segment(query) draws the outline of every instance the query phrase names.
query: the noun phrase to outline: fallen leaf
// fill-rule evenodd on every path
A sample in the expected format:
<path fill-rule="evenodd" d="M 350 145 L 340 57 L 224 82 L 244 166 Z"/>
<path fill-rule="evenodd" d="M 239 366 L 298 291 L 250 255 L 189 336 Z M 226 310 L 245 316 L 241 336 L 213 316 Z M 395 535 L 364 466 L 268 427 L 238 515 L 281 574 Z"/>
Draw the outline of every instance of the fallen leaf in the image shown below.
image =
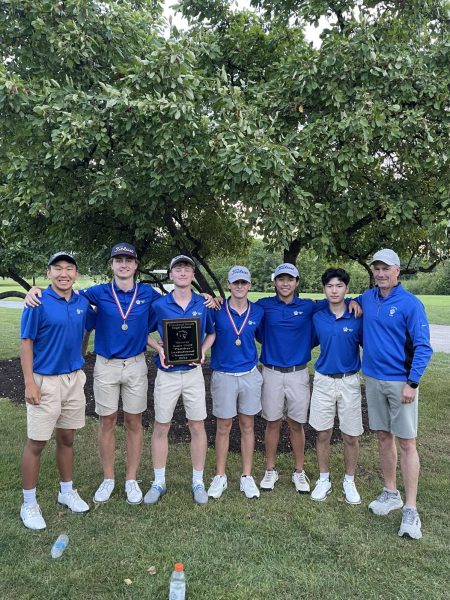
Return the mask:
<path fill-rule="evenodd" d="M 127 578 L 125 580 L 124 578 L 124 582 L 126 585 L 130 585 L 132 584 L 132 580 Z"/>
<path fill-rule="evenodd" d="M 156 573 L 156 567 L 154 566 L 150 566 L 147 570 L 147 572 L 151 575 L 155 575 Z"/>

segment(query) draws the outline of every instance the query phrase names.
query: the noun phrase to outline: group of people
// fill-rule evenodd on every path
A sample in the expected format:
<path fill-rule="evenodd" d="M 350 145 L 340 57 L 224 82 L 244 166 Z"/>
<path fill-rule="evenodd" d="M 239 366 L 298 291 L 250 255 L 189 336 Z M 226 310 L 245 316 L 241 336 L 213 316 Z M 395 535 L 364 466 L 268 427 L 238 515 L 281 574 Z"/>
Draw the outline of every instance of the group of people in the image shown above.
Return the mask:
<path fill-rule="evenodd" d="M 363 346 L 362 372 L 365 376 L 370 428 L 377 432 L 385 488 L 368 508 L 379 516 L 404 507 L 399 533 L 417 539 L 421 537 L 421 522 L 416 506 L 419 460 L 416 448 L 418 413 L 418 386 L 432 353 L 427 319 L 422 303 L 399 284 L 400 260 L 394 250 L 382 249 L 373 256 L 372 265 L 376 286 L 349 302 L 349 275 L 344 269 L 328 268 L 321 278 L 326 299 L 319 301 L 298 298 L 299 273 L 294 264 L 281 263 L 274 272 L 275 295 L 250 302 L 251 274 L 245 266 L 236 265 L 228 272 L 229 297 L 220 304 L 192 291 L 196 264 L 190 256 L 178 255 L 171 260 L 168 271 L 174 290 L 163 296 L 147 284 L 136 282 L 138 256 L 132 244 L 119 243 L 111 251 L 112 282 L 93 286 L 75 293 L 72 288 L 78 272 L 76 257 L 64 252 L 55 253 L 48 262 L 49 287 L 42 292 L 36 287 L 28 293 L 21 328 L 22 347 L 21 358 L 25 382 L 28 434 L 22 462 L 23 503 L 20 514 L 25 527 L 42 530 L 46 526 L 35 496 L 41 453 L 55 428 L 57 460 L 61 480 L 58 501 L 74 512 L 85 512 L 90 508 L 73 487 L 72 475 L 74 430 L 84 426 L 85 403 L 82 346 L 84 332 L 95 329 L 94 405 L 100 421 L 98 442 L 104 477 L 94 495 L 94 502 L 107 502 L 114 490 L 115 428 L 119 403 L 122 398 L 126 436 L 126 497 L 129 504 L 156 504 L 166 492 L 166 468 L 169 430 L 177 401 L 181 395 L 191 436 L 192 492 L 195 503 L 202 505 L 222 495 L 228 486 L 226 468 L 232 419 L 237 416 L 241 435 L 242 474 L 238 485 L 246 498 L 258 498 L 261 490 L 272 491 L 278 479 L 276 458 L 282 420 L 287 421 L 294 460 L 292 482 L 297 492 L 309 494 L 312 500 L 324 501 L 333 489 L 329 470 L 330 442 L 336 412 L 343 440 L 345 471 L 341 486 L 346 502 L 355 505 L 362 503 L 355 482 L 359 437 L 363 431 L 361 411 L 360 350 Z M 201 338 L 201 360 L 194 364 L 167 364 L 162 340 L 164 319 L 198 318 Z M 147 367 L 144 353 L 148 345 L 156 351 L 155 362 L 158 367 L 154 390 L 155 419 L 151 442 L 154 479 L 145 496 L 136 480 L 143 443 L 142 413 L 147 407 Z M 204 483 L 204 468 L 207 448 L 205 386 L 201 364 L 211 349 L 213 415 L 216 419 L 216 471 L 208 490 Z M 252 475 L 254 447 L 254 417 L 261 412 L 265 422 L 265 473 L 258 487 Z M 304 468 L 305 422 L 317 431 L 316 444 L 319 476 L 312 491 Z M 308 367 L 313 346 L 320 345 L 311 396 Z M 400 464 L 406 496 L 404 505 L 396 483 L 398 439 Z M 259 359 L 256 342 L 262 343 Z"/>

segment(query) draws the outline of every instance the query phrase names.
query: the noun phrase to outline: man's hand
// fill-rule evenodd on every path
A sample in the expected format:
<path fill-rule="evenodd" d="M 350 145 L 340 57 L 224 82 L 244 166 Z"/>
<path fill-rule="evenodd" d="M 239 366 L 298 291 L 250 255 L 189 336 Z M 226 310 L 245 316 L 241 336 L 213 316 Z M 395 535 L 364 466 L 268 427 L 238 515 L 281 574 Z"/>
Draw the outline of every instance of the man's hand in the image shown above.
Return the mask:
<path fill-rule="evenodd" d="M 408 404 L 412 403 L 414 402 L 416 398 L 416 394 L 417 390 L 413 388 L 408 384 L 406 383 L 403 388 L 402 392 L 401 403 Z"/>
<path fill-rule="evenodd" d="M 31 381 L 25 385 L 25 398 L 26 402 L 32 405 L 39 405 L 41 402 L 41 394 L 39 386 L 37 385 L 35 381 Z"/>
<path fill-rule="evenodd" d="M 29 307 L 36 307 L 40 305 L 41 303 L 40 299 L 42 296 L 42 292 L 41 288 L 34 286 L 27 292 L 25 299 L 24 300 L 26 306 Z"/>
<path fill-rule="evenodd" d="M 212 295 L 206 293 L 202 293 L 201 295 L 205 300 L 205 301 L 204 305 L 208 308 L 212 308 L 216 310 L 220 310 L 223 299 L 220 297 L 215 298 L 211 296 Z"/>
<path fill-rule="evenodd" d="M 166 365 L 165 362 L 165 355 L 163 347 L 161 346 L 158 351 L 159 356 L 160 358 L 161 366 L 166 369 L 173 367 L 173 365 Z"/>
<path fill-rule="evenodd" d="M 348 310 L 352 313 L 353 312 L 355 317 L 358 318 L 362 317 L 363 312 L 361 307 L 356 301 L 352 300 L 351 300 L 349 304 Z"/>

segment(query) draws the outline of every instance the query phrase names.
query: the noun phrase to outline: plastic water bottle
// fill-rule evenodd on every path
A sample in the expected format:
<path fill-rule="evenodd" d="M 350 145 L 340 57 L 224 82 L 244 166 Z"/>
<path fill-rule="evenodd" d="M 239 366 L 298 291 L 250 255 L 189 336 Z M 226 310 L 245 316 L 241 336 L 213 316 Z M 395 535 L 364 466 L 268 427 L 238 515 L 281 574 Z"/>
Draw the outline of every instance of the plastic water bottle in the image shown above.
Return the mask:
<path fill-rule="evenodd" d="M 183 563 L 177 563 L 174 565 L 174 569 L 171 576 L 170 585 L 169 596 L 169 600 L 185 600 L 186 586 L 184 567 Z"/>
<path fill-rule="evenodd" d="M 52 558 L 59 558 L 63 553 L 67 547 L 69 540 L 67 534 L 63 533 L 58 536 L 58 537 L 54 543 L 51 550 L 51 554 Z"/>

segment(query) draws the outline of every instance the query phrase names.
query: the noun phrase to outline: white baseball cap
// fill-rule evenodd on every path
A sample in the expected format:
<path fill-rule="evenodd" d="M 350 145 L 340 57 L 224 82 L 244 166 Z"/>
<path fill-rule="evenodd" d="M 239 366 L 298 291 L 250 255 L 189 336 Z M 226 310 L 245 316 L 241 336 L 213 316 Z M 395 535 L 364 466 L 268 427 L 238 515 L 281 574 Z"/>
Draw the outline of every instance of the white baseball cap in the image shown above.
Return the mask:
<path fill-rule="evenodd" d="M 395 266 L 400 266 L 400 259 L 398 255 L 391 249 L 382 249 L 374 254 L 372 260 L 370 264 L 377 262 L 382 262 L 390 266 L 397 265 Z"/>
<path fill-rule="evenodd" d="M 245 266 L 235 265 L 230 270 L 226 279 L 231 283 L 241 280 L 251 283 L 251 275 L 249 270 Z"/>
<path fill-rule="evenodd" d="M 294 265 L 290 263 L 284 263 L 277 266 L 274 273 L 274 278 L 284 274 L 297 278 L 299 277 L 299 272 L 295 265 Z"/>

